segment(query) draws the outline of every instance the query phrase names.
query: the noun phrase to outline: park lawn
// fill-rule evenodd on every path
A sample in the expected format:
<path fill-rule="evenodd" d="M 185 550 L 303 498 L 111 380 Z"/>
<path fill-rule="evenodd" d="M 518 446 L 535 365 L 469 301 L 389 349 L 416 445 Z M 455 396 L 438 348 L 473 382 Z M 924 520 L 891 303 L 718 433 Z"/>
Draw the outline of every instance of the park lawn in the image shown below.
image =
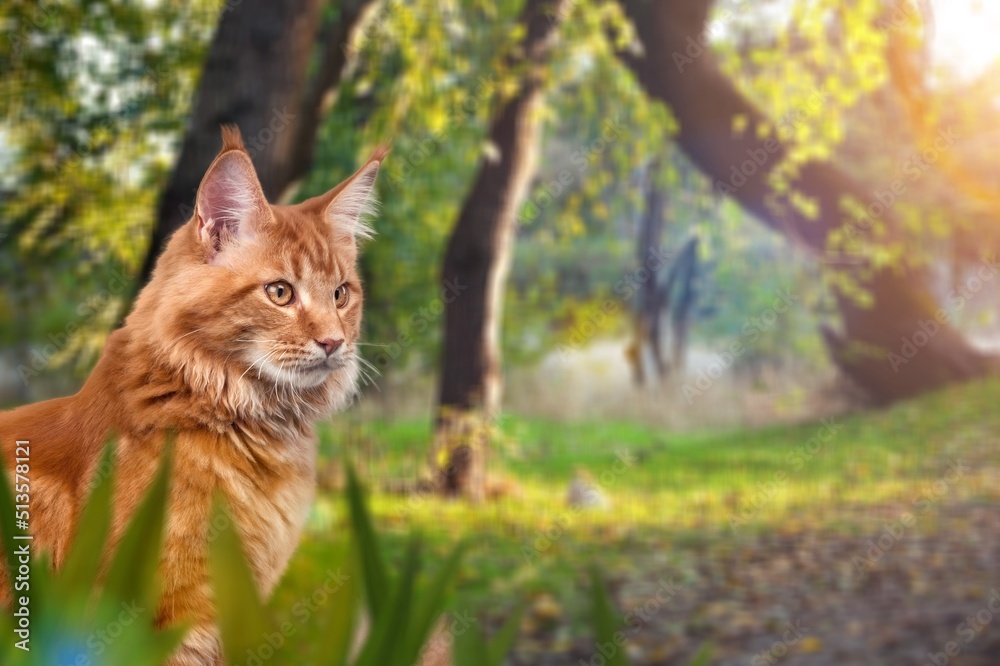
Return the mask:
<path fill-rule="evenodd" d="M 819 422 L 738 432 L 675 434 L 626 423 L 560 423 L 506 416 L 499 425 L 500 437 L 492 469 L 516 482 L 518 491 L 502 500 L 478 506 L 431 497 L 392 495 L 378 490 L 385 479 L 410 476 L 421 466 L 430 425 L 425 422 L 359 422 L 346 416 L 322 429 L 322 453 L 351 458 L 374 490 L 370 500 L 388 555 L 397 561 L 411 529 L 424 535 L 432 566 L 460 539 L 470 545 L 457 585 L 456 608 L 496 619 L 518 605 L 546 607 L 527 621 L 552 621 L 563 641 L 586 630 L 586 566 L 597 561 L 612 580 L 641 577 L 643 571 L 672 567 L 682 574 L 693 553 L 731 553 L 749 540 L 817 531 L 852 538 L 873 533 L 901 508 L 925 507 L 921 529 L 932 530 L 941 519 L 939 509 L 949 505 L 996 502 L 1000 493 L 1000 467 L 993 443 L 1000 432 L 1000 381 L 956 388 L 888 409 Z M 325 493 L 316 503 L 308 537 L 298 552 L 279 594 L 303 589 L 329 559 L 345 520 L 339 496 Z M 565 504 L 566 487 L 578 469 L 587 470 L 612 503 L 611 510 L 572 510 Z M 949 471 L 957 463 L 960 477 Z"/>

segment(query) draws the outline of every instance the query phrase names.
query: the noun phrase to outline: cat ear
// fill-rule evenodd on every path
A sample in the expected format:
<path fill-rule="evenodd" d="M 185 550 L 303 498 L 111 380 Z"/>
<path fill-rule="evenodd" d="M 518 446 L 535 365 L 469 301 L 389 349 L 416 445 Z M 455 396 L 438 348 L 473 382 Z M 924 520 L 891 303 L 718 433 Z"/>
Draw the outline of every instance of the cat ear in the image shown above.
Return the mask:
<path fill-rule="evenodd" d="M 266 213 L 268 206 L 254 170 L 249 154 L 245 151 L 239 131 L 235 126 L 224 126 L 222 130 L 223 136 L 223 148 L 204 176 L 197 194 L 196 215 L 198 219 L 198 234 L 211 262 L 229 245 L 244 241 L 252 237 L 262 215 Z"/>
<path fill-rule="evenodd" d="M 375 182 L 381 164 L 388 153 L 388 148 L 380 147 L 356 173 L 326 195 L 331 198 L 324 211 L 324 216 L 338 234 L 345 234 L 356 239 L 371 239 L 375 232 L 367 220 L 377 212 L 378 203 L 375 193 Z"/>

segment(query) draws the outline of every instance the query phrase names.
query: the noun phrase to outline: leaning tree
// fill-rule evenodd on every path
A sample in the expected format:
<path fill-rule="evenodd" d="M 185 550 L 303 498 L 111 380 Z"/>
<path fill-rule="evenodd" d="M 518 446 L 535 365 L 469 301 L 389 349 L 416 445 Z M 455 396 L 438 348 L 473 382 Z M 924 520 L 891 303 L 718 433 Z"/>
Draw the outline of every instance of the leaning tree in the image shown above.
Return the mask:
<path fill-rule="evenodd" d="M 975 350 L 948 321 L 934 321 L 939 310 L 918 268 L 877 264 L 864 246 L 902 237 L 900 216 L 889 207 L 873 205 L 873 193 L 828 159 L 794 159 L 795 144 L 777 131 L 777 124 L 741 92 L 722 68 L 705 35 L 713 1 L 665 2 L 646 0 L 618 0 L 631 22 L 637 41 L 618 55 L 649 96 L 667 105 L 679 127 L 673 139 L 704 175 L 755 217 L 812 254 L 837 276 L 833 293 L 840 316 L 840 327 L 824 326 L 823 334 L 836 365 L 877 403 L 890 402 L 988 374 L 995 368 L 993 359 Z M 498 156 L 484 158 L 448 245 L 441 279 L 468 279 L 473 288 L 446 307 L 433 468 L 466 475 L 460 489 L 473 497 L 482 496 L 481 453 L 485 432 L 499 405 L 499 367 L 500 299 L 512 248 L 514 218 L 535 142 L 533 125 L 517 120 L 529 100 L 522 95 L 498 110 L 490 138 L 500 148 Z M 916 357 L 904 364 L 891 364 L 886 357 L 906 340 L 929 326 L 934 331 Z M 755 155 L 754 168 L 734 182 L 733 171 Z M 527 32 L 528 38 L 554 26 L 552 21 Z M 550 8 L 550 17 L 563 14 Z"/>

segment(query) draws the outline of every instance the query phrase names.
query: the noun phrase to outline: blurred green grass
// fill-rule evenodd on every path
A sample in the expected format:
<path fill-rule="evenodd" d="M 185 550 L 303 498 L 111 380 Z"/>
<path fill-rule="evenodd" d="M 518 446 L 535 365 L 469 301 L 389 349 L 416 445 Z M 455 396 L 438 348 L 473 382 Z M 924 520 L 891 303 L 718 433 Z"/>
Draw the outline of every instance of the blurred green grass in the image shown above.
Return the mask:
<path fill-rule="evenodd" d="M 921 523 L 934 530 L 938 504 L 998 500 L 1000 471 L 993 444 L 1000 429 L 1000 382 L 992 381 L 955 388 L 885 410 L 834 418 L 835 434 L 809 455 L 807 445 L 825 426 L 818 422 L 742 431 L 675 434 L 627 423 L 566 423 L 506 416 L 500 421 L 491 471 L 512 481 L 512 494 L 479 507 L 424 494 L 402 495 L 378 489 L 386 479 L 414 478 L 422 466 L 431 426 L 422 420 L 391 423 L 344 417 L 322 427 L 321 456 L 353 460 L 373 486 L 372 509 L 393 562 L 399 562 L 405 535 L 413 528 L 425 535 L 432 550 L 440 555 L 463 537 L 472 545 L 458 583 L 458 607 L 502 616 L 522 598 L 548 594 L 559 600 L 576 626 L 582 626 L 587 565 L 597 561 L 612 576 L 638 576 L 649 563 L 675 560 L 685 548 L 733 547 L 744 539 L 821 529 L 832 537 L 862 534 L 922 497 L 934 497 L 934 508 Z M 322 561 L 345 522 L 335 495 L 320 494 L 313 516 L 310 535 L 298 553 L 296 562 Z M 565 503 L 568 485 L 580 468 L 587 471 L 612 504 L 608 510 L 574 510 Z M 950 485 L 943 497 L 932 493 L 955 460 L 966 469 L 959 483 Z M 628 451 L 631 465 L 615 473 L 616 451 Z M 293 567 L 289 580 L 306 574 Z"/>

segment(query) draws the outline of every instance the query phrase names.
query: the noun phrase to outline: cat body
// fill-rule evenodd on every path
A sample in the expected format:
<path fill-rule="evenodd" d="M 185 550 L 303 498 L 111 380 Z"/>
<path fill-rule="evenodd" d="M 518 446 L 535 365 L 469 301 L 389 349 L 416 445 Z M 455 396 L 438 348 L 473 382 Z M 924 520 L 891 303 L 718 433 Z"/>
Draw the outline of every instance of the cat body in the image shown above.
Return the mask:
<path fill-rule="evenodd" d="M 168 510 L 160 569 L 164 591 L 156 621 L 164 627 L 183 619 L 194 626 L 169 666 L 207 666 L 222 663 L 207 566 L 207 543 L 212 502 L 217 493 L 226 499 L 262 595 L 271 592 L 297 545 L 314 494 L 316 446 L 312 423 L 346 404 L 354 394 L 360 366 L 356 344 L 360 331 L 362 294 L 356 266 L 358 239 L 371 234 L 363 219 L 372 210 L 374 181 L 385 152 L 380 150 L 354 176 L 327 194 L 293 206 L 271 206 L 265 200 L 237 131 L 226 129 L 223 149 L 203 179 L 194 217 L 172 237 L 124 326 L 110 336 L 99 363 L 78 394 L 0 413 L 0 445 L 7 470 L 13 467 L 16 440 L 29 441 L 31 531 L 37 548 L 51 551 L 57 567 L 63 562 L 106 441 L 112 435 L 116 443 L 112 544 L 118 541 L 159 467 L 168 433 L 175 438 Z"/>

